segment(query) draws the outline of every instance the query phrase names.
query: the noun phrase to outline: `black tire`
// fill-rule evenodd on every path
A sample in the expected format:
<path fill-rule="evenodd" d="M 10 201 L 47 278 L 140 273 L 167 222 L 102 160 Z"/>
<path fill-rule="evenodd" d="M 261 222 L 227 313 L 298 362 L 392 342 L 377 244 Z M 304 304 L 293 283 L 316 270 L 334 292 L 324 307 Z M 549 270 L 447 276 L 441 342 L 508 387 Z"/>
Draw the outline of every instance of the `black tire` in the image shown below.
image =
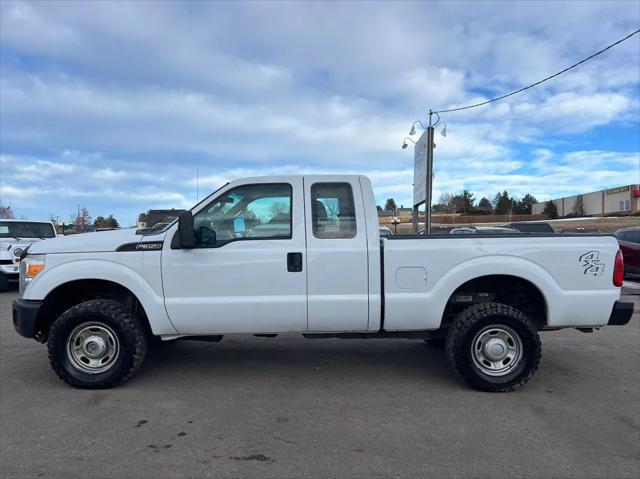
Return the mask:
<path fill-rule="evenodd" d="M 449 362 L 460 376 L 472 387 L 481 391 L 496 392 L 510 392 L 518 389 L 528 382 L 538 368 L 541 355 L 541 343 L 536 327 L 528 317 L 518 310 L 510 306 L 498 303 L 482 303 L 471 307 L 465 310 L 457 316 L 449 330 L 446 345 L 446 353 Z M 477 335 L 493 325 L 504 326 L 509 330 L 517 335 L 520 341 L 521 356 L 519 361 L 514 360 L 513 365 L 505 365 L 514 368 L 497 376 L 488 374 L 479 367 L 474 360 L 475 355 L 472 351 Z"/>
<path fill-rule="evenodd" d="M 437 349 L 444 349 L 446 344 L 446 337 L 433 337 L 435 338 L 430 338 L 424 339 L 424 341 L 430 348 Z"/>
<path fill-rule="evenodd" d="M 97 299 L 84 302 L 74 306 L 62 314 L 54 323 L 49 333 L 47 346 L 50 364 L 58 377 L 73 387 L 84 389 L 105 389 L 121 384 L 129 378 L 141 365 L 147 352 L 147 335 L 145 327 L 136 316 L 115 300 Z M 104 328 L 115 335 L 115 351 L 107 369 L 99 372 L 85 372 L 74 363 L 73 353 L 68 351 L 67 342 L 70 336 L 80 328 L 84 328 L 86 324 L 94 324 Z"/>
<path fill-rule="evenodd" d="M 9 283 L 8 279 L 4 273 L 0 273 L 0 292 L 4 292 L 8 291 L 9 287 Z"/>

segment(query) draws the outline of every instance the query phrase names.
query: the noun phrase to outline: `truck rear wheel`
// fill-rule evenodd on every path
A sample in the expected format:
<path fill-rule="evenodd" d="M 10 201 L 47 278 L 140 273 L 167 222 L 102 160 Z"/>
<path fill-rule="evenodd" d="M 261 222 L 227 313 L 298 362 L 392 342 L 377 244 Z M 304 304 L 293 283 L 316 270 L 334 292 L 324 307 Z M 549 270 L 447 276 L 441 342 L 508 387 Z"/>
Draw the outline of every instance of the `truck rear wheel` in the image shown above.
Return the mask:
<path fill-rule="evenodd" d="M 541 356 L 541 343 L 535 326 L 527 316 L 513 307 L 498 303 L 483 303 L 468 308 L 458 315 L 449 330 L 446 346 L 447 358 L 459 375 L 471 386 L 479 390 L 493 392 L 509 392 L 520 388 L 531 378 L 537 369 Z"/>
<path fill-rule="evenodd" d="M 137 317 L 115 300 L 96 299 L 84 302 L 70 308 L 55 321 L 50 331 L 48 341 L 48 353 L 51 366 L 57 375 L 68 384 L 77 388 L 88 389 L 101 389 L 113 387 L 126 381 L 138 368 L 143 362 L 147 349 L 147 337 L 145 329 Z"/>

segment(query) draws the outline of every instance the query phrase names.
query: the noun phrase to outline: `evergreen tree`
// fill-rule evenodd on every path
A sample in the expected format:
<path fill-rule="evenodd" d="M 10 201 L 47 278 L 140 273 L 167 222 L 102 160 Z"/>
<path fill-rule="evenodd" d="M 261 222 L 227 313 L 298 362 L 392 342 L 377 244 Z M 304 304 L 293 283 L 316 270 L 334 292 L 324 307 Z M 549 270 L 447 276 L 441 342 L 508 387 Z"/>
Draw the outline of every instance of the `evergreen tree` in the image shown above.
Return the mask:
<path fill-rule="evenodd" d="M 543 212 L 549 219 L 555 219 L 559 218 L 557 208 L 554 202 L 550 200 L 546 202 Z"/>
<path fill-rule="evenodd" d="M 392 198 L 388 198 L 386 201 L 384 209 L 386 211 L 393 211 L 397 210 L 397 206 L 395 200 Z"/>
<path fill-rule="evenodd" d="M 485 214 L 490 214 L 494 211 L 493 210 L 491 203 L 489 199 L 485 197 L 484 197 L 479 201 L 477 209 L 482 213 Z"/>
<path fill-rule="evenodd" d="M 96 217 L 93 224 L 95 228 L 119 228 L 119 223 L 112 214 L 107 217 L 100 216 Z"/>
<path fill-rule="evenodd" d="M 532 214 L 533 205 L 537 203 L 537 201 L 535 197 L 527 193 L 523 198 L 516 203 L 515 210 L 516 214 L 521 214 L 525 215 Z"/>
<path fill-rule="evenodd" d="M 514 201 L 509 195 L 506 190 L 501 193 L 497 194 L 494 200 L 494 207 L 496 215 L 507 215 L 513 213 L 514 205 Z"/>

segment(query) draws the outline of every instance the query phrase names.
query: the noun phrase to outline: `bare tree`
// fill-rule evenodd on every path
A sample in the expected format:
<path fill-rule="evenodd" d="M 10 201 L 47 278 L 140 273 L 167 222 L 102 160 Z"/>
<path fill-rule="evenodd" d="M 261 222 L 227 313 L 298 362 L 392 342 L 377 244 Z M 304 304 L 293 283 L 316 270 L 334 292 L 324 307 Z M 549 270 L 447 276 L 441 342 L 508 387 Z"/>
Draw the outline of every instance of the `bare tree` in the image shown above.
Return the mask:
<path fill-rule="evenodd" d="M 574 215 L 579 217 L 584 216 L 585 212 L 584 211 L 584 204 L 583 195 L 578 195 L 572 208 L 572 212 Z"/>
<path fill-rule="evenodd" d="M 83 207 L 78 214 L 72 217 L 72 222 L 75 223 L 76 227 L 75 229 L 79 232 L 85 232 L 89 230 L 92 223 L 92 218 L 87 208 Z"/>
<path fill-rule="evenodd" d="M 0 219 L 15 219 L 15 216 L 10 206 L 6 206 L 6 208 L 4 205 L 0 204 Z"/>
<path fill-rule="evenodd" d="M 290 209 L 288 204 L 285 202 L 274 202 L 270 207 L 269 211 L 271 216 L 269 222 L 273 223 L 287 221 L 289 217 L 289 213 Z"/>
<path fill-rule="evenodd" d="M 452 213 L 455 208 L 455 196 L 449 193 L 443 193 L 440 197 L 437 203 L 433 207 L 433 211 L 441 213 Z"/>

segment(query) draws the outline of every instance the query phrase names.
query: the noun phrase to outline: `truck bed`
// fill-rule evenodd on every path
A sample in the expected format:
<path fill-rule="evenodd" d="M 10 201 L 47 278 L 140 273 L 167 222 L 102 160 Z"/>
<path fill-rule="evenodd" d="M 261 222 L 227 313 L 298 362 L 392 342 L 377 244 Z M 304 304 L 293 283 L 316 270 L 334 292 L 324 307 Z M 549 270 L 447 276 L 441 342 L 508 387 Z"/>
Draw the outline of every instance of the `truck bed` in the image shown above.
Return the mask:
<path fill-rule="evenodd" d="M 613 263 L 619 245 L 612 235 L 588 234 L 563 235 L 522 233 L 506 235 L 406 235 L 382 239 L 384 310 L 382 328 L 387 331 L 439 329 L 447 303 L 455 292 L 464 290 L 464 283 L 489 275 L 520 278 L 536 286 L 543 298 L 548 327 L 590 327 L 604 325 L 620 292 L 612 283 Z M 580 314 L 574 313 L 579 305 Z"/>

